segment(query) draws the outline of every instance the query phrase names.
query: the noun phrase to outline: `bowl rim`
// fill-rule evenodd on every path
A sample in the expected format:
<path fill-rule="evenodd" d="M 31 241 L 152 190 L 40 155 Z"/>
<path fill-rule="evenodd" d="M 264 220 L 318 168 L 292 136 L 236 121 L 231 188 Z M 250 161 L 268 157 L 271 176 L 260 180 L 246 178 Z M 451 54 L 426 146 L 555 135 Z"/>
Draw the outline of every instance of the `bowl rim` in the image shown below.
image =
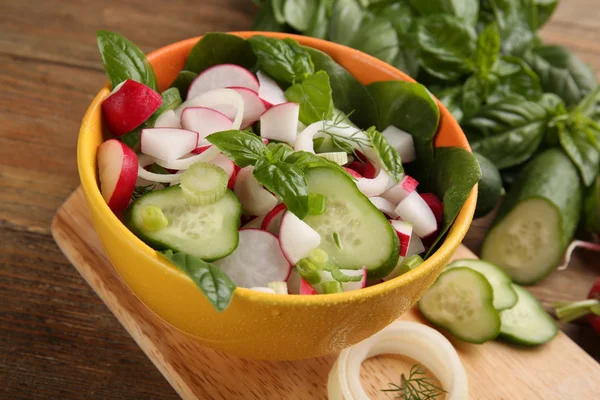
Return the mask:
<path fill-rule="evenodd" d="M 331 294 L 305 296 L 264 293 L 237 286 L 232 299 L 241 297 L 254 302 L 277 305 L 310 305 L 314 306 L 344 302 L 351 302 L 384 295 L 420 279 L 427 275 L 451 257 L 470 227 L 475 209 L 477 196 L 477 183 L 471 191 L 440 247 L 418 268 L 390 280 L 354 291 Z M 96 149 L 90 151 L 92 135 L 86 134 L 89 130 L 102 129 L 101 104 L 110 92 L 110 82 L 94 98 L 83 119 L 78 138 L 77 149 L 77 161 L 81 184 L 89 204 L 123 239 L 133 243 L 137 250 L 148 258 L 152 259 L 173 275 L 191 282 L 190 278 L 131 232 L 109 208 L 100 191 L 97 178 Z M 396 68 L 374 57 L 349 47 L 321 39 L 285 33 L 253 31 L 237 31 L 228 33 L 246 38 L 257 35 L 278 38 L 291 38 L 308 47 L 314 47 L 315 42 L 319 44 L 318 49 L 328 54 L 332 52 L 341 53 L 352 58 L 362 58 L 376 70 L 383 70 L 401 80 L 415 82 L 415 80 Z M 438 99 L 434 97 L 440 110 L 440 122 L 438 132 L 444 117 L 452 130 L 458 130 L 461 139 L 459 146 L 471 152 L 466 136 L 452 115 Z M 178 48 L 191 46 L 203 37 L 199 36 L 169 44 L 146 55 L 151 63 L 154 59 Z M 436 148 L 449 146 L 433 144 Z"/>

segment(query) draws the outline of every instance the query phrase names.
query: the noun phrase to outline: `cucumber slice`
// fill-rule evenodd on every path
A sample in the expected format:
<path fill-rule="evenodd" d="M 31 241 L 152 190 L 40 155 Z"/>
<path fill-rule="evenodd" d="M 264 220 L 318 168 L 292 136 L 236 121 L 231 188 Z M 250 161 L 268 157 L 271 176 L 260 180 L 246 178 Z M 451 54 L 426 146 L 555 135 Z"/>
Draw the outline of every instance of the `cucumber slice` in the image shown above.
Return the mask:
<path fill-rule="evenodd" d="M 347 175 L 334 169 L 321 167 L 309 169 L 306 173 L 309 192 L 323 194 L 326 199 L 326 205 L 325 212 L 320 215 L 309 215 L 303 220 L 321 235 L 321 243 L 320 248 L 326 252 L 336 265 L 343 269 L 359 269 L 365 266 L 368 272 L 369 279 L 385 277 L 394 267 L 399 257 L 399 240 L 392 226 L 385 217 L 358 189 L 355 182 Z M 339 238 L 339 243 L 336 244 L 335 236 Z"/>
<path fill-rule="evenodd" d="M 577 169 L 563 152 L 557 149 L 551 149 L 542 153 L 529 163 L 509 191 L 500 210 L 493 227 L 487 236 L 482 249 L 482 258 L 504 269 L 514 282 L 521 284 L 532 284 L 542 279 L 555 268 L 573 235 L 580 216 L 582 196 L 581 183 Z"/>
<path fill-rule="evenodd" d="M 482 343 L 489 340 L 495 339 L 500 331 L 500 317 L 493 305 L 493 290 L 490 284 L 482 274 L 470 268 L 457 267 L 443 272 L 436 281 L 421 298 L 418 304 L 421 311 L 426 318 L 436 325 L 446 329 L 458 338 L 464 341 L 474 343 Z"/>
<path fill-rule="evenodd" d="M 446 267 L 446 270 L 459 267 L 463 267 L 470 268 L 482 274 L 488 281 L 492 287 L 493 291 L 493 303 L 496 310 L 503 310 L 511 308 L 516 304 L 518 299 L 516 293 L 512 287 L 512 283 L 509 276 L 499 268 L 492 264 L 484 261 L 471 259 L 462 259 L 453 262 Z"/>
<path fill-rule="evenodd" d="M 513 308 L 500 312 L 501 322 L 500 338 L 509 342 L 529 346 L 542 344 L 547 342 L 554 338 L 558 332 L 557 324 L 530 292 L 521 286 L 513 284 L 513 288 L 517 294 L 518 298 L 518 302 Z"/>
<path fill-rule="evenodd" d="M 150 192 L 140 198 L 129 207 L 124 216 L 124 222 L 127 227 L 142 240 L 155 249 L 181 251 L 198 257 L 204 260 L 211 261 L 225 257 L 234 251 L 238 244 L 238 230 L 241 212 L 241 206 L 236 196 L 229 189 L 222 198 L 214 203 L 207 205 L 192 205 L 187 202 L 180 186 L 173 186 L 165 189 Z M 150 230 L 144 225 L 142 212 L 147 205 L 153 205 L 160 209 L 168 221 L 168 225 L 160 230 Z"/>

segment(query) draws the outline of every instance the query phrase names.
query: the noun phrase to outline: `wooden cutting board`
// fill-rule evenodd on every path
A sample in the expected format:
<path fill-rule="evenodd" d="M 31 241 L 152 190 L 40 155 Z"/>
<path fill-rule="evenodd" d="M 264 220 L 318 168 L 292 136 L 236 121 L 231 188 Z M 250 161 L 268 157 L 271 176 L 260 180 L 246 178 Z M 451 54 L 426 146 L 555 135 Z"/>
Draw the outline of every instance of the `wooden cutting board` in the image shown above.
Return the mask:
<path fill-rule="evenodd" d="M 327 397 L 326 385 L 328 374 L 335 360 L 335 356 L 292 362 L 272 362 L 245 360 L 203 347 L 164 323 L 144 306 L 130 291 L 111 264 L 92 226 L 82 190 L 78 188 L 58 210 L 52 225 L 53 236 L 61 249 L 178 393 L 185 399 L 323 399 Z M 470 399 L 541 400 L 588 400 L 600 398 L 600 365 L 565 335 L 561 332 L 551 343 L 535 348 L 521 348 L 494 341 L 481 345 L 472 345 L 453 340 L 468 374 Z M 381 356 L 366 361 L 363 366 L 361 379 L 372 399 L 393 399 L 393 394 L 381 392 L 391 382 L 399 383 L 401 373 L 408 371 L 413 361 L 393 356 Z M 466 247 L 460 246 L 454 258 L 476 258 Z M 424 322 L 417 310 L 413 309 L 400 318 Z"/>

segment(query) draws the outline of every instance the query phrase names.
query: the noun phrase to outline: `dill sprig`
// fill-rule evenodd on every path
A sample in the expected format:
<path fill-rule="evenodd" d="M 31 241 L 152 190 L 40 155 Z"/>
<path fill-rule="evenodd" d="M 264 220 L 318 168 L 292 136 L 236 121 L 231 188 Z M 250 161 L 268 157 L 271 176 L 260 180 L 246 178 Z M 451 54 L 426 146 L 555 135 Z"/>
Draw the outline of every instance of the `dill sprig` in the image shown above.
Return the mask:
<path fill-rule="evenodd" d="M 150 185 L 142 186 L 137 186 L 135 187 L 132 195 L 131 200 L 134 201 L 138 199 L 144 195 L 152 191 L 156 188 L 156 184 L 148 184 Z"/>
<path fill-rule="evenodd" d="M 339 128 L 352 129 L 353 127 L 344 123 L 353 113 L 353 111 L 347 114 L 342 113 L 338 113 L 332 121 L 324 120 L 322 129 L 318 131 L 330 137 L 333 146 L 349 154 L 351 154 L 358 159 L 362 159 L 356 152 L 357 148 L 364 154 L 365 152 L 364 147 L 372 147 L 370 139 L 366 137 L 363 131 L 357 128 L 351 135 L 343 135 L 337 134 L 331 131 L 332 128 Z"/>
<path fill-rule="evenodd" d="M 447 392 L 437 385 L 437 380 L 428 376 L 425 368 L 419 364 L 415 364 L 411 369 L 407 378 L 405 374 L 401 374 L 401 381 L 400 386 L 390 382 L 391 389 L 383 389 L 382 392 L 397 392 L 395 398 L 406 400 L 432 400 Z"/>

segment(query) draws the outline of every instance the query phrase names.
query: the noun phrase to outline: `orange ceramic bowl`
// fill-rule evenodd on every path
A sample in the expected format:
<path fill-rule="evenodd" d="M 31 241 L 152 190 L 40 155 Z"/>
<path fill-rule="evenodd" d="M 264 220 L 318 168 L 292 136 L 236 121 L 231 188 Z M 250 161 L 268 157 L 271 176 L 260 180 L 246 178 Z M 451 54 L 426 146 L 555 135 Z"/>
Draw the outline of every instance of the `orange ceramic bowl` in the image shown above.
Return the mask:
<path fill-rule="evenodd" d="M 395 279 L 357 291 L 336 294 L 307 296 L 266 294 L 242 288 L 237 288 L 229 308 L 223 312 L 216 312 L 200 291 L 186 275 L 165 260 L 128 230 L 111 211 L 101 196 L 97 176 L 96 152 L 103 139 L 103 126 L 100 105 L 110 92 L 106 86 L 95 97 L 82 122 L 78 144 L 78 167 L 82 184 L 96 230 L 114 266 L 134 294 L 151 310 L 165 322 L 206 346 L 241 356 L 260 359 L 289 360 L 315 357 L 338 351 L 370 336 L 388 325 L 411 307 L 434 281 L 447 263 L 468 230 L 476 204 L 476 188 L 472 191 L 440 249 L 418 268 Z M 373 57 L 347 47 L 314 38 L 268 32 L 237 32 L 244 38 L 259 34 L 278 38 L 291 37 L 304 45 L 324 51 L 364 84 L 385 80 L 413 80 L 402 72 Z M 167 89 L 184 65 L 191 48 L 201 38 L 194 38 L 169 45 L 152 53 L 148 57 L 154 68 L 161 90 Z M 443 105 L 439 104 L 441 112 L 439 131 L 435 140 L 435 147 L 456 146 L 471 150 L 460 127 Z"/>

